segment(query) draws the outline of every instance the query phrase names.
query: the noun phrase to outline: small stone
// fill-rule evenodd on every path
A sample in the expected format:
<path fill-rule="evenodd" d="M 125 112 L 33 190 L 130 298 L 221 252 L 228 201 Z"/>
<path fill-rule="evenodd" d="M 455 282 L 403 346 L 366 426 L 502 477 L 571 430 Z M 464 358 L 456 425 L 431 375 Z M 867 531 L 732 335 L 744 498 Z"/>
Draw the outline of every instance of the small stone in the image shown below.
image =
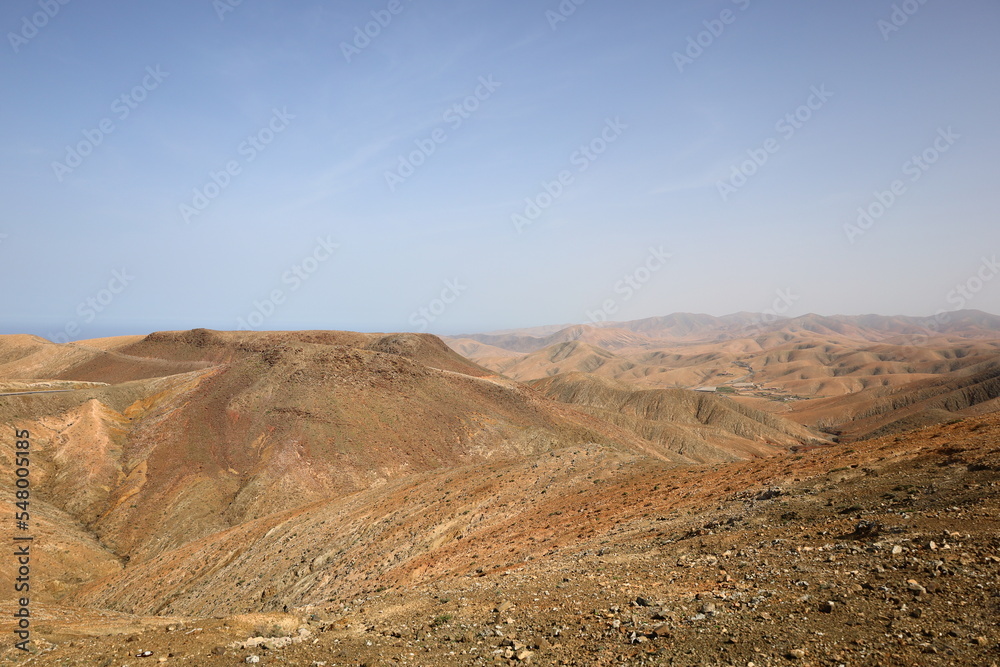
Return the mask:
<path fill-rule="evenodd" d="M 543 636 L 538 636 L 532 643 L 533 647 L 539 650 L 547 650 L 551 648 L 550 642 Z"/>
<path fill-rule="evenodd" d="M 793 649 L 787 652 L 787 657 L 790 659 L 799 660 L 804 658 L 806 654 L 805 650 L 801 649 Z"/>
<path fill-rule="evenodd" d="M 831 613 L 834 611 L 836 604 L 834 601 L 825 601 L 819 605 L 819 611 L 822 613 Z"/>
<path fill-rule="evenodd" d="M 227 649 L 223 646 L 216 646 L 210 651 L 214 655 L 224 655 Z"/>
<path fill-rule="evenodd" d="M 717 613 L 716 605 L 712 602 L 705 602 L 701 607 L 699 611 L 704 614 L 709 615 L 713 615 Z"/>
<path fill-rule="evenodd" d="M 635 604 L 640 607 L 647 607 L 651 606 L 650 600 L 640 596 L 635 599 Z"/>
<path fill-rule="evenodd" d="M 245 658 L 244 662 L 250 664 L 255 664 L 260 662 L 260 657 L 255 655 L 250 655 Z"/>
<path fill-rule="evenodd" d="M 902 554 L 903 550 L 903 547 L 899 545 L 894 545 L 896 546 L 893 546 L 891 551 L 892 555 L 898 555 Z"/>
<path fill-rule="evenodd" d="M 973 639 L 973 643 L 979 646 L 986 646 L 988 643 L 988 639 L 984 636 L 978 636 Z"/>
<path fill-rule="evenodd" d="M 516 659 L 520 662 L 529 663 L 531 660 L 534 654 L 532 651 L 527 650 L 523 650 L 516 653 Z"/>
<path fill-rule="evenodd" d="M 908 590 L 919 595 L 924 594 L 928 591 L 915 580 L 911 579 L 907 580 L 907 584 Z"/>
<path fill-rule="evenodd" d="M 652 633 L 655 637 L 660 638 L 670 637 L 670 626 L 664 623 L 653 627 Z"/>
<path fill-rule="evenodd" d="M 883 526 L 877 521 L 871 521 L 863 520 L 856 523 L 854 534 L 857 538 L 873 538 L 878 536 L 883 530 Z"/>
<path fill-rule="evenodd" d="M 494 612 L 499 613 L 504 613 L 508 611 L 513 608 L 513 604 L 508 601 L 504 601 L 496 607 L 494 608 Z"/>

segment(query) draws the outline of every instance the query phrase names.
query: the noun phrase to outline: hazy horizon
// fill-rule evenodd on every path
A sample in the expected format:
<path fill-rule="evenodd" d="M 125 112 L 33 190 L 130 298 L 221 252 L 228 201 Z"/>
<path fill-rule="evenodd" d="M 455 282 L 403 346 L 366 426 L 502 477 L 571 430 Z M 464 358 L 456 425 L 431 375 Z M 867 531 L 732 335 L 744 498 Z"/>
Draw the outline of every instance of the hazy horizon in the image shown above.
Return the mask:
<path fill-rule="evenodd" d="M 16 101 L 1 108 L 5 210 L 0 219 L 0 277 L 5 285 L 1 331 L 73 339 L 191 328 L 280 330 L 321 329 L 471 333 L 608 319 L 625 321 L 678 313 L 766 312 L 782 302 L 780 315 L 864 313 L 921 317 L 964 309 L 1000 313 L 997 213 L 993 187 L 1000 95 L 992 66 L 1000 60 L 1000 6 L 983 0 L 944 4 L 890 1 L 853 5 L 773 6 L 751 0 L 711 0 L 678 7 L 645 0 L 623 6 L 588 0 L 470 4 L 384 0 L 333 7 L 314 1 L 231 0 L 163 6 L 16 0 L 0 9 L 6 43 L 1 76 Z"/>
<path fill-rule="evenodd" d="M 535 323 L 520 327 L 503 327 L 485 330 L 426 331 L 447 338 L 460 338 L 465 335 L 486 335 L 547 329 L 557 330 L 583 325 L 606 326 L 611 327 L 637 321 L 683 315 L 723 318 L 741 315 L 761 318 L 759 323 L 766 324 L 810 316 L 835 319 L 843 317 L 847 318 L 878 317 L 910 319 L 934 329 L 938 314 L 913 315 L 907 314 L 858 313 L 854 314 L 840 313 L 831 314 L 815 313 L 801 313 L 796 315 L 778 314 L 772 308 L 760 312 L 746 311 L 717 314 L 690 312 L 676 312 L 625 320 L 562 322 Z M 55 342 L 74 342 L 96 339 L 136 335 L 146 335 L 159 332 L 205 329 L 223 331 L 239 331 L 238 327 L 215 329 L 203 326 L 181 327 L 144 328 L 140 322 L 133 322 L 122 328 L 94 326 L 93 334 L 85 337 L 54 336 L 57 340 L 36 332 L 13 329 L 0 329 L 0 335 L 24 334 L 37 335 Z M 306 330 L 326 330 L 355 331 L 361 333 L 397 333 L 412 332 L 414 329 L 385 330 L 351 327 L 340 329 L 319 328 L 302 329 L 262 328 L 243 329 L 264 333 L 269 332 L 276 333 Z M 988 316 L 1000 318 L 1000 314 L 974 309 L 965 309 L 962 313 L 981 313 Z M 948 322 L 952 313 L 944 310 L 945 319 L 941 320 L 941 324 Z"/>

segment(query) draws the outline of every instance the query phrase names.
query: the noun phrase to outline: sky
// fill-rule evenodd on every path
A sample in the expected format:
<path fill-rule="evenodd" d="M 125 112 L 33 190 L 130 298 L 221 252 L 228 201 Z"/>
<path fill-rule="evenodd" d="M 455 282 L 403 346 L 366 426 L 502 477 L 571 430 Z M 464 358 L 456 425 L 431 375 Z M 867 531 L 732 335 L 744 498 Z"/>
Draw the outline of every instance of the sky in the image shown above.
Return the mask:
<path fill-rule="evenodd" d="M 30 333 L 61 342 L 112 335 L 183 329 L 419 331 L 454 334 L 562 323 L 620 321 L 675 313 L 877 314 L 927 316 L 964 307 L 1000 313 L 998 211 L 1000 7 L 994 0 L 829 2 L 606 0 L 385 0 L 342 2 L 299 0 L 183 0 L 167 3 L 60 0 L 6 0 L 0 8 L 0 78 L 5 94 L 0 113 L 0 333 Z"/>

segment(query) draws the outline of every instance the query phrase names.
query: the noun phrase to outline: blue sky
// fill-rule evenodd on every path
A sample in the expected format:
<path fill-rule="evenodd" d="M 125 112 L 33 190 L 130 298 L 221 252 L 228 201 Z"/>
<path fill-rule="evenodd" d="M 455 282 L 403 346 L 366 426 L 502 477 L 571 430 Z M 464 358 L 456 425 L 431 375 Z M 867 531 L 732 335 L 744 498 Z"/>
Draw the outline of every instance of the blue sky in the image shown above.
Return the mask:
<path fill-rule="evenodd" d="M 0 330 L 68 340 L 181 328 L 416 330 L 453 333 L 600 319 L 632 319 L 681 311 L 717 314 L 771 309 L 780 290 L 795 296 L 782 313 L 929 315 L 961 306 L 1000 313 L 996 180 L 1000 6 L 989 0 L 811 3 L 718 0 L 687 2 L 377 0 L 361 2 L 190 0 L 168 4 L 70 0 L 8 0 L 0 10 L 0 75 L 6 95 L 1 107 Z"/>

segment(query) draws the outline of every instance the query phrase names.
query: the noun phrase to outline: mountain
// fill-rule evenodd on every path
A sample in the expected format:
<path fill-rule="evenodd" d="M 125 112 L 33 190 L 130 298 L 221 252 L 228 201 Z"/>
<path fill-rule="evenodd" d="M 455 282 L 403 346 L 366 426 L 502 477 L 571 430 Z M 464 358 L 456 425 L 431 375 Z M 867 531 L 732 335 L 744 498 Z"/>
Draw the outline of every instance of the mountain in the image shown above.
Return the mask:
<path fill-rule="evenodd" d="M 480 364 L 519 381 L 528 382 L 567 372 L 585 372 L 647 388 L 685 388 L 720 387 L 752 405 L 779 412 L 783 406 L 767 406 L 757 399 L 781 403 L 846 395 L 874 388 L 890 389 L 970 368 L 997 358 L 1000 353 L 1000 318 L 977 311 L 959 311 L 940 319 L 869 315 L 828 317 L 811 314 L 793 318 L 777 318 L 749 312 L 720 317 L 684 313 L 635 321 L 566 328 L 541 337 L 511 331 L 501 336 L 466 336 L 447 343 Z"/>
<path fill-rule="evenodd" d="M 654 343 L 712 343 L 733 338 L 756 338 L 773 334 L 813 334 L 840 337 L 855 341 L 873 342 L 906 337 L 922 342 L 930 338 L 953 336 L 961 338 L 997 338 L 1000 334 L 1000 316 L 974 310 L 948 312 L 940 318 L 872 315 L 848 316 L 823 316 L 813 313 L 790 318 L 770 314 L 744 312 L 718 317 L 704 314 L 682 313 L 624 322 L 605 322 L 592 324 L 512 330 L 490 334 L 465 334 L 448 340 L 471 340 L 515 352 L 533 352 L 553 344 L 573 340 L 582 340 L 612 351 L 633 345 L 640 346 Z M 897 340 L 897 344 L 906 344 L 906 340 Z"/>
<path fill-rule="evenodd" d="M 787 416 L 804 423 L 822 423 L 828 431 L 853 440 L 897 433 L 928 425 L 960 420 L 967 416 L 1000 410 L 1000 360 L 994 359 L 891 388 L 875 387 L 845 396 L 808 402 Z"/>
<path fill-rule="evenodd" d="M 473 341 L 512 352 L 533 352 L 555 344 L 579 341 L 610 350 L 633 347 L 640 347 L 652 342 L 648 337 L 622 328 L 605 328 L 589 325 L 574 325 L 544 336 L 538 336 L 522 333 L 515 333 L 494 335 L 486 334 L 461 336 L 455 339 L 461 341 Z"/>
<path fill-rule="evenodd" d="M 234 526 L 153 558 L 125 563 L 121 569 L 72 590 L 59 606 L 35 603 L 37 653 L 31 664 L 112 664 L 138 656 L 211 666 L 254 661 L 288 664 L 410 662 L 439 665 L 489 664 L 497 655 L 516 664 L 644 664 L 651 657 L 681 664 L 712 664 L 720 654 L 733 664 L 780 664 L 822 655 L 845 664 L 926 664 L 930 646 L 956 665 L 990 664 L 999 638 L 987 613 L 995 604 L 997 496 L 993 491 L 1000 468 L 1000 421 L 995 413 L 895 437 L 802 451 L 794 457 L 770 457 L 705 466 L 677 466 L 658 458 L 593 444 L 559 448 L 524 458 L 417 473 L 348 496 L 331 497 Z M 922 611 L 894 615 L 893 627 L 905 639 L 884 647 L 885 624 L 867 622 L 904 604 Z M 0 659 L 23 660 L 9 644 L 0 649 Z M 0 630 L 10 632 L 15 621 L 0 619 Z"/>
<path fill-rule="evenodd" d="M 650 456 L 674 465 L 779 454 L 814 437 L 789 421 L 782 435 L 765 444 L 751 429 L 741 435 L 733 424 L 685 418 L 685 425 L 654 424 L 651 419 L 622 420 L 595 407 L 554 398 L 488 370 L 456 354 L 435 336 L 410 334 L 359 334 L 347 332 L 235 333 L 195 330 L 66 345 L 25 337 L 0 337 L 0 355 L 10 376 L 7 395 L 0 398 L 0 420 L 31 432 L 38 451 L 35 472 L 56 542 L 68 553 L 92 551 L 95 567 L 70 574 L 68 564 L 59 565 L 52 595 L 62 595 L 77 585 L 132 564 L 154 560 L 194 542 L 282 512 L 383 487 L 397 480 L 433 471 L 505 461 L 516 462 L 564 447 L 597 445 L 624 455 Z M 696 410 L 702 396 L 685 402 L 678 391 L 678 413 Z M 56 525 L 75 526 L 75 532 L 56 530 Z"/>
<path fill-rule="evenodd" d="M 773 455 L 807 444 L 821 444 L 821 440 L 805 429 L 772 414 L 746 407 L 728 398 L 720 396 L 677 389 L 641 390 L 629 384 L 583 373 L 567 373 L 532 382 L 531 386 L 547 396 L 639 434 L 658 446 L 678 453 L 699 462 L 710 462 Z"/>
<path fill-rule="evenodd" d="M 976 362 L 984 341 L 937 348 L 923 362 L 939 373 L 900 387 L 875 387 L 846 396 L 787 403 L 755 397 L 644 386 L 598 374 L 619 363 L 622 355 L 581 340 L 553 343 L 552 365 L 595 366 L 590 373 L 571 369 L 523 384 L 460 356 L 433 335 L 336 332 L 221 332 L 200 329 L 59 345 L 29 337 L 1 337 L 0 425 L 30 432 L 32 591 L 33 664 L 123 664 L 138 656 L 207 666 L 254 662 L 297 664 L 395 661 L 450 665 L 504 661 L 576 664 L 643 663 L 653 656 L 684 664 L 782 662 L 799 650 L 852 664 L 881 664 L 892 660 L 869 652 L 884 636 L 884 623 L 857 622 L 894 612 L 903 600 L 923 611 L 892 618 L 903 639 L 892 654 L 917 664 L 930 644 L 956 663 L 986 664 L 995 635 L 988 621 L 1000 560 L 995 559 L 996 474 L 1000 467 L 997 360 Z M 642 350 L 646 363 L 708 365 L 727 355 L 747 353 L 741 341 L 684 345 L 687 354 Z M 825 423 L 829 430 L 890 428 L 882 438 L 836 443 L 795 422 L 799 406 L 815 408 L 814 421 L 854 409 L 847 423 Z M 766 367 L 839 362 L 842 351 L 823 335 L 800 348 L 776 349 Z M 902 433 L 895 422 L 940 414 L 948 419 Z M 877 358 L 858 357 L 859 365 L 896 363 L 891 344 Z M 0 648 L 0 660 L 19 664 L 25 658 L 9 643 Z M 0 456 L 13 469 L 14 438 L 3 438 Z M 0 510 L 13 517 L 16 501 L 8 484 Z M 0 578 L 12 580 L 18 563 L 0 559 Z M 14 610 L 21 604 L 10 586 L 0 596 Z M 19 620 L 8 613 L 0 630 L 12 634 Z"/>
<path fill-rule="evenodd" d="M 247 521 L 329 497 L 350 494 L 408 474 L 451 466 L 520 457 L 559 446 L 590 442 L 641 450 L 648 445 L 636 436 L 547 400 L 456 355 L 435 337 L 414 335 L 381 336 L 333 332 L 282 334 L 225 333 L 198 330 L 155 334 L 105 351 L 80 346 L 53 352 L 45 345 L 47 364 L 31 366 L 33 372 L 46 368 L 59 380 L 107 382 L 109 386 L 61 393 L 8 397 L 1 414 L 20 417 L 43 447 L 52 503 L 89 528 L 114 554 L 131 559 L 150 558 L 185 543 Z M 664 451 L 665 458 L 685 460 Z"/>

